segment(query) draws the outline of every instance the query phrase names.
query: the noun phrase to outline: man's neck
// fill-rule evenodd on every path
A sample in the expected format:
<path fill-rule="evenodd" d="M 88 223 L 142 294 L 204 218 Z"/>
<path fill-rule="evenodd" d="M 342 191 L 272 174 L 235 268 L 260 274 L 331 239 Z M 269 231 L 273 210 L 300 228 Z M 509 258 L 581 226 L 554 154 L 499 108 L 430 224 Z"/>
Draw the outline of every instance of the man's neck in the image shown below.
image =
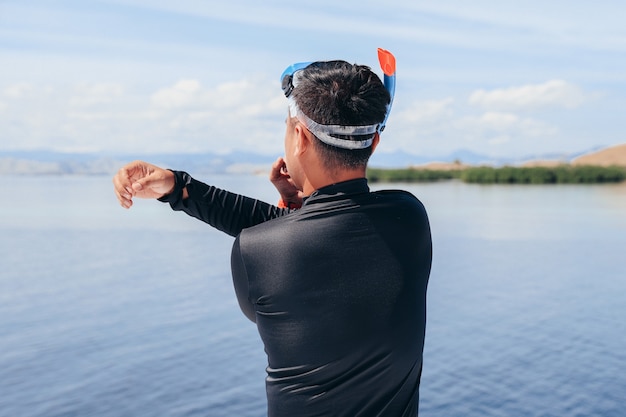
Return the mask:
<path fill-rule="evenodd" d="M 308 178 L 303 187 L 303 195 L 308 196 L 316 190 L 334 184 L 355 179 L 366 177 L 365 169 L 358 169 L 354 170 L 343 170 L 339 172 L 336 172 L 331 175 L 326 173 L 315 178 Z"/>

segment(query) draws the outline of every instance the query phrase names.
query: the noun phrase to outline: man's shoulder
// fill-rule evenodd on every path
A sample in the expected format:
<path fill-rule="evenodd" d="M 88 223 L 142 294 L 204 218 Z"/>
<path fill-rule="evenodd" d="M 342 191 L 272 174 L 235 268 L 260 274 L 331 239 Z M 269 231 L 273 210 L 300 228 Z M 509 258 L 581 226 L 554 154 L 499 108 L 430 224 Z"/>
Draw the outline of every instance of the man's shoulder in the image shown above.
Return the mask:
<path fill-rule="evenodd" d="M 393 196 L 397 196 L 401 197 L 417 199 L 417 197 L 410 192 L 405 190 L 399 189 L 382 189 L 380 190 L 376 190 L 371 192 L 371 193 L 376 195 Z"/>
<path fill-rule="evenodd" d="M 381 190 L 377 190 L 369 193 L 377 199 L 384 199 L 390 201 L 390 202 L 397 201 L 398 203 L 413 204 L 420 206 L 423 206 L 422 202 L 418 199 L 415 195 L 408 191 L 399 189 L 385 189 Z"/>
<path fill-rule="evenodd" d="M 419 219 L 425 219 L 428 217 L 425 205 L 413 194 L 405 190 L 397 189 L 385 189 L 371 192 L 372 200 L 372 205 L 380 210 L 387 212 L 396 212 L 411 213 L 410 216 Z"/>

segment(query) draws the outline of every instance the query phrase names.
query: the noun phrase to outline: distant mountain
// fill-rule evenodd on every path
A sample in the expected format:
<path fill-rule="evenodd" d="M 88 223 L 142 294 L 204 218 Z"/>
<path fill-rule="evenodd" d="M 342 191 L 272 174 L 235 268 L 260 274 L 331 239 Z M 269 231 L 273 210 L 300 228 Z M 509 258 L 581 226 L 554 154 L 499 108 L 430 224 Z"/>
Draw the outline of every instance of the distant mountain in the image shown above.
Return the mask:
<path fill-rule="evenodd" d="M 160 166 L 175 169 L 183 169 L 195 175 L 218 174 L 222 173 L 233 174 L 243 174 L 267 172 L 278 155 L 267 155 L 238 151 L 225 154 L 204 153 L 184 154 L 113 154 L 91 153 L 66 153 L 50 151 L 0 151 L 0 175 L 112 175 L 122 166 L 128 162 L 137 159 L 144 159 Z M 523 158 L 495 158 L 480 154 L 462 148 L 446 155 L 417 155 L 399 151 L 393 152 L 375 152 L 371 159 L 370 166 L 378 168 L 401 168 L 424 165 L 434 162 L 455 163 L 466 165 L 513 165 L 533 160 L 552 160 L 568 162 L 577 157 L 584 161 L 582 154 L 595 154 L 591 151 L 573 155 L 556 154 L 527 156 Z M 626 145 L 620 146 L 607 149 L 609 153 L 622 155 L 626 154 Z"/>
<path fill-rule="evenodd" d="M 122 166 L 131 161 L 138 159 L 143 159 L 160 166 L 176 169 L 183 169 L 196 174 L 235 173 L 249 173 L 268 169 L 276 156 L 268 156 L 247 152 L 235 152 L 225 155 L 208 153 L 198 154 L 149 154 L 145 155 L 125 154 L 63 153 L 47 151 L 17 151 L 15 152 L 0 152 L 0 175 L 112 175 Z"/>
<path fill-rule="evenodd" d="M 415 155 L 406 153 L 404 152 L 397 151 L 393 152 L 375 152 L 370 159 L 370 165 L 379 168 L 390 168 L 405 167 L 413 165 L 418 165 L 429 161 L 429 157 Z"/>
<path fill-rule="evenodd" d="M 120 165 L 112 158 L 100 157 L 96 155 L 70 154 L 65 154 L 50 152 L 2 152 L 0 155 L 0 174 L 35 175 L 63 175 L 72 174 L 91 175 L 106 174 L 117 171 Z"/>
<path fill-rule="evenodd" d="M 458 161 L 464 164 L 472 164 L 470 165 L 493 163 L 493 158 L 467 150 L 457 150 L 450 154 L 434 156 L 432 155 L 417 155 L 399 151 L 390 153 L 380 152 L 375 152 L 370 161 L 371 167 L 384 168 L 402 168 L 410 166 L 417 166 L 427 164 L 434 161 L 441 162 L 453 162 Z"/>

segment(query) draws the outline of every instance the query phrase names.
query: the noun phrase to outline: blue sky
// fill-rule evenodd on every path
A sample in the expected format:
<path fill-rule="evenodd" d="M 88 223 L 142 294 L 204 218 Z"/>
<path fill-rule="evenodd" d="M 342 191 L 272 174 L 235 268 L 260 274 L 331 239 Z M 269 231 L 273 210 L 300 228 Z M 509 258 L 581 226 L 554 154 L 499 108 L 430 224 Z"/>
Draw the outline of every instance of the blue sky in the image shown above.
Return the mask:
<path fill-rule="evenodd" d="M 266 154 L 282 154 L 286 102 L 279 88 L 279 75 L 286 66 L 297 61 L 340 59 L 372 66 L 380 74 L 375 51 L 378 46 L 394 52 L 399 66 L 395 104 L 377 152 L 403 151 L 419 155 L 438 156 L 462 149 L 497 157 L 521 157 L 553 153 L 565 155 L 626 142 L 626 4 L 621 1 L 481 1 L 442 0 L 426 2 L 417 0 L 288 2 L 275 0 L 257 1 L 68 0 L 50 1 L 0 0 L 0 151 L 45 149 L 69 152 L 137 153 L 251 150 Z"/>

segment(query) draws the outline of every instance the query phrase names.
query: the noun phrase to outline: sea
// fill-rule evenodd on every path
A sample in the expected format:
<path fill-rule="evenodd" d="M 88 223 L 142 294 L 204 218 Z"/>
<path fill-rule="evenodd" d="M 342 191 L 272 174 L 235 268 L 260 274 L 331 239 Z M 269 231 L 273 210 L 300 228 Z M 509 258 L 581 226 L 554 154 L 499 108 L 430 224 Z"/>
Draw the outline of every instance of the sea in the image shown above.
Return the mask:
<path fill-rule="evenodd" d="M 261 417 L 266 415 L 265 378 L 266 357 L 255 327 L 239 310 L 231 283 L 229 256 L 233 239 L 155 200 L 138 200 L 129 211 L 120 207 L 114 195 L 110 176 L 0 176 L 0 417 Z M 434 257 L 428 292 L 428 318 L 420 399 L 420 416 L 626 417 L 626 185 L 473 185 L 453 181 L 421 184 L 372 184 L 372 189 L 399 188 L 413 192 L 426 206 L 432 226 Z M 270 202 L 277 201 L 277 194 L 264 175 L 213 175 L 199 180 Z"/>

